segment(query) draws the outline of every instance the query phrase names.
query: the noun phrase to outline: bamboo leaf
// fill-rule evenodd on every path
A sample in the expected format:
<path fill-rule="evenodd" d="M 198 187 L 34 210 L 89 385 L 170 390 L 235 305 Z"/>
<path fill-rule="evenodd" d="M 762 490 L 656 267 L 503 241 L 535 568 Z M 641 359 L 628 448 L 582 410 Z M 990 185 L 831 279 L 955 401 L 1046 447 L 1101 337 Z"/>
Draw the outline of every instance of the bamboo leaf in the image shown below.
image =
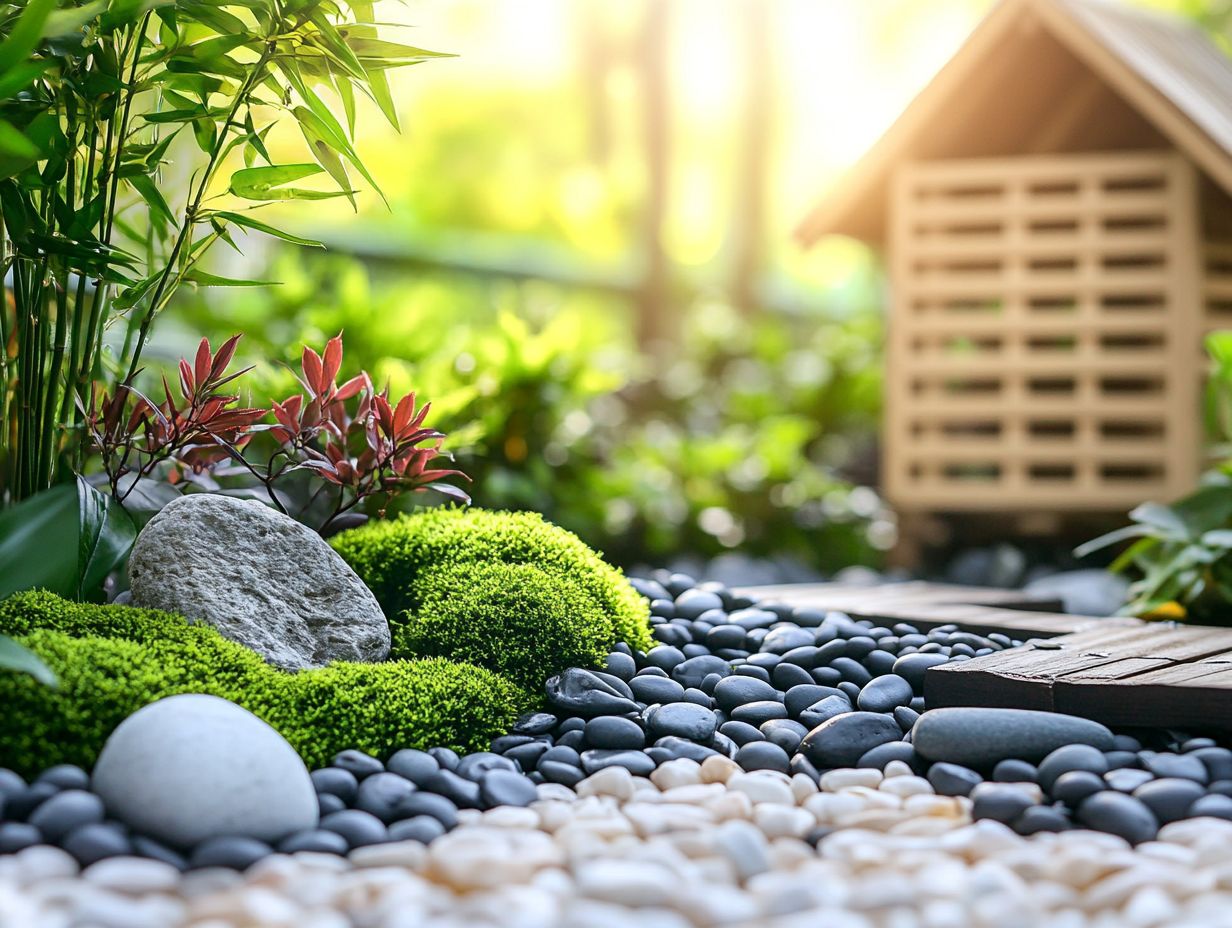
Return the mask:
<path fill-rule="evenodd" d="M 220 218 L 237 225 L 267 234 L 285 241 L 302 246 L 324 248 L 323 243 L 311 239 L 300 237 L 274 227 L 247 214 L 227 211 L 221 211 L 212 213 L 212 217 Z"/>
<path fill-rule="evenodd" d="M 195 267 L 183 274 L 183 280 L 203 286 L 224 287 L 258 287 L 278 285 L 279 281 L 270 281 L 229 278 L 208 273 Z"/>

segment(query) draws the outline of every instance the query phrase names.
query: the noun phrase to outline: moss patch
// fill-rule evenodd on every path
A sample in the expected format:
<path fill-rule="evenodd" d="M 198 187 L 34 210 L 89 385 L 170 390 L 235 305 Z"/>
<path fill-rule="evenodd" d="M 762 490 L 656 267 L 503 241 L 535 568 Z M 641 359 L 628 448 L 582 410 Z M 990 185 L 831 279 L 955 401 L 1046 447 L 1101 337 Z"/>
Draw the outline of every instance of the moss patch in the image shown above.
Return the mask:
<path fill-rule="evenodd" d="M 419 583 L 421 597 L 418 612 L 405 614 L 395 625 L 392 657 L 434 656 L 466 660 L 502 674 L 531 693 L 542 693 L 545 679 L 569 666 L 601 665 L 610 644 L 611 626 L 605 615 L 577 582 L 530 564 L 492 564 L 456 565 L 427 572 Z"/>
<path fill-rule="evenodd" d="M 23 674 L 0 672 L 0 763 L 29 775 L 57 762 L 91 766 L 109 733 L 128 715 L 156 699 L 181 693 L 207 693 L 228 699 L 257 714 L 285 736 L 310 766 L 324 765 L 338 751 L 357 747 L 382 758 L 403 747 L 448 746 L 460 751 L 485 748 L 492 737 L 505 732 L 527 702 L 525 694 L 504 677 L 479 667 L 444 660 L 396 661 L 371 665 L 339 662 L 322 669 L 288 673 L 269 666 L 248 648 L 225 639 L 211 626 L 190 624 L 178 616 L 146 609 L 73 603 L 45 592 L 17 594 L 0 604 L 0 632 L 12 636 L 38 654 L 59 677 L 60 690 L 49 690 Z"/>
<path fill-rule="evenodd" d="M 575 535 L 549 523 L 536 513 L 439 508 L 394 520 L 379 520 L 336 536 L 330 542 L 370 588 L 395 626 L 402 614 L 425 615 L 424 601 L 432 596 L 434 571 L 496 562 L 510 565 L 531 564 L 562 582 L 572 583 L 580 592 L 573 605 L 583 606 L 581 597 L 588 597 L 609 622 L 607 646 L 621 640 L 638 649 L 648 650 L 652 644 L 648 621 L 648 604 L 629 584 L 621 572 L 607 563 Z"/>

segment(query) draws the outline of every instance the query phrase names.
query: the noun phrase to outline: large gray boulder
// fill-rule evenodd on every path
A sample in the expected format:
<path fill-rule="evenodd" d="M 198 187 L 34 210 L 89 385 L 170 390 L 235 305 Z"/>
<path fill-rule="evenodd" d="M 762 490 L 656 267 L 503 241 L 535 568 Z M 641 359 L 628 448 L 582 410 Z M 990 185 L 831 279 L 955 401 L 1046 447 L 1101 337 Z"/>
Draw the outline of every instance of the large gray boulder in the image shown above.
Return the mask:
<path fill-rule="evenodd" d="M 273 665 L 289 670 L 323 666 L 333 660 L 380 661 L 388 656 L 391 641 L 389 625 L 373 594 L 334 550 L 314 531 L 260 503 L 211 494 L 193 494 L 176 499 L 155 516 L 138 535 L 128 566 L 134 605 L 181 613 L 192 620 L 211 623 L 226 637 L 252 648 Z"/>
<path fill-rule="evenodd" d="M 102 749 L 92 775 L 92 785 L 111 815 L 143 834 L 184 849 L 211 838 L 230 834 L 274 842 L 293 832 L 317 826 L 319 807 L 309 772 L 290 744 L 274 729 L 248 711 L 224 699 L 204 694 L 183 694 L 161 699 L 138 710 L 115 728 Z"/>

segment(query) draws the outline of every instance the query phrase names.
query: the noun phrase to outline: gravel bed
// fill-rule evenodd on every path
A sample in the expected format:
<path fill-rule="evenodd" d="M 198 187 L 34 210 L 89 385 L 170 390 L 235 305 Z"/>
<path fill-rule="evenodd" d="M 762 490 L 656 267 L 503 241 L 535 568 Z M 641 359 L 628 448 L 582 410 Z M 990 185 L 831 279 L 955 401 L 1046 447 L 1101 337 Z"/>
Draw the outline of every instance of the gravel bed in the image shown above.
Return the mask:
<path fill-rule="evenodd" d="M 1215 926 L 1227 924 L 1232 905 L 1232 822 L 1206 818 L 1167 825 L 1156 839 L 1133 848 L 1121 838 L 1084 830 L 1023 838 L 996 821 L 970 822 L 970 799 L 939 796 L 903 762 L 893 761 L 883 771 L 850 769 L 826 773 L 817 786 L 808 776 L 743 771 L 732 760 L 715 756 L 704 761 L 670 760 L 644 779 L 613 765 L 569 788 L 545 783 L 530 806 L 461 811 L 457 828 L 432 842 L 406 841 L 357 848 L 347 858 L 312 852 L 270 855 L 243 872 L 212 867 L 181 873 L 168 863 L 133 857 L 110 858 L 84 868 L 58 847 L 38 846 L 0 858 L 0 924 L 56 928 L 315 928 L 455 926 L 699 928 L 711 925 L 760 925 L 843 928 L 949 928 L 953 926 Z"/>

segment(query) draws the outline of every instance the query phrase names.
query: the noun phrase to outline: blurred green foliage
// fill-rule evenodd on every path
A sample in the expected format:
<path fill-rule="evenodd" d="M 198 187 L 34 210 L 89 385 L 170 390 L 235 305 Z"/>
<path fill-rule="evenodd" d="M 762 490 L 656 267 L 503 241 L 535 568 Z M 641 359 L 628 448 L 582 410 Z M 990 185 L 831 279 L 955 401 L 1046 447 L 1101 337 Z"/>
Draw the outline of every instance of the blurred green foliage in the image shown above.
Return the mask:
<path fill-rule="evenodd" d="M 624 565 L 686 555 L 713 556 L 734 547 L 754 556 L 790 554 L 821 570 L 874 561 L 893 531 L 876 495 L 835 476 L 867 455 L 880 404 L 879 319 L 868 312 L 837 322 L 812 313 L 764 313 L 749 318 L 720 303 L 698 303 L 686 312 L 680 345 L 665 358 L 639 352 L 629 338 L 628 308 L 620 297 L 581 289 L 436 272 L 380 281 L 353 260 L 329 255 L 305 264 L 284 253 L 270 272 L 281 287 L 182 302 L 165 321 L 164 337 L 179 323 L 188 335 L 245 332 L 242 349 L 257 365 L 253 390 L 276 395 L 290 385 L 294 346 L 346 331 L 346 367 L 365 367 L 398 391 L 412 388 L 433 399 L 433 420 L 447 433 L 462 468 L 474 478 L 472 497 L 487 508 L 535 509 Z"/>

